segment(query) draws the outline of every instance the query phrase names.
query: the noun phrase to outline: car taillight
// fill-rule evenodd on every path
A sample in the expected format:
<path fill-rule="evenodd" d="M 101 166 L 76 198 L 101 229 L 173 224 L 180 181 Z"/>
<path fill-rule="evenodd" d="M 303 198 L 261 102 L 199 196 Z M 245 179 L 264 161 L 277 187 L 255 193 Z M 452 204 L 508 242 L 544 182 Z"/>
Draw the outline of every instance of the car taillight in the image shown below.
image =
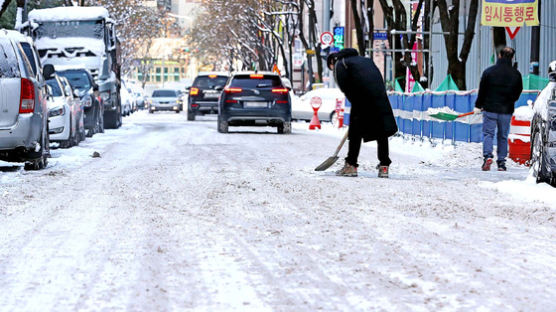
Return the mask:
<path fill-rule="evenodd" d="M 264 76 L 265 75 L 259 74 L 251 74 L 250 77 L 252 79 L 262 79 Z"/>
<path fill-rule="evenodd" d="M 272 93 L 283 94 L 287 94 L 289 92 L 287 88 L 273 88 L 272 91 Z"/>
<path fill-rule="evenodd" d="M 35 92 L 33 83 L 29 79 L 22 78 L 21 81 L 20 104 L 19 113 L 31 113 L 34 111 L 35 101 Z"/>
<path fill-rule="evenodd" d="M 228 94 L 235 93 L 241 93 L 243 91 L 242 88 L 236 88 L 230 87 L 232 88 L 226 88 L 225 87 L 224 92 Z"/>
<path fill-rule="evenodd" d="M 286 100 L 279 100 L 275 102 L 278 104 L 288 104 L 288 101 Z"/>
<path fill-rule="evenodd" d="M 188 93 L 192 96 L 195 96 L 199 94 L 199 89 L 194 87 L 190 89 L 190 93 Z"/>
<path fill-rule="evenodd" d="M 229 104 L 235 104 L 239 102 L 236 100 L 226 100 L 225 102 Z"/>

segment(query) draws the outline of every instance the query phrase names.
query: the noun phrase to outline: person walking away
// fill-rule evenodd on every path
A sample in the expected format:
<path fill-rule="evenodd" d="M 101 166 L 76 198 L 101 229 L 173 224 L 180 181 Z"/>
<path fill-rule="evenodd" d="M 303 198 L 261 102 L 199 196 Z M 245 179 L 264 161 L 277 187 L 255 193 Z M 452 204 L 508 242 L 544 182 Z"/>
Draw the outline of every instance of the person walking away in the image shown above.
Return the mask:
<path fill-rule="evenodd" d="M 378 176 L 382 178 L 388 178 L 390 163 L 388 138 L 396 133 L 398 129 L 386 91 L 381 73 L 371 59 L 359 56 L 356 49 L 347 48 L 332 54 L 328 57 L 327 62 L 329 69 L 333 70 L 336 81 L 339 87 L 351 104 L 350 121 L 348 133 L 349 143 L 349 148 L 344 167 L 335 174 L 342 176 L 357 176 L 358 158 L 362 142 L 377 141 L 377 151 L 379 163 L 378 167 L 379 171 Z"/>
<path fill-rule="evenodd" d="M 514 111 L 515 103 L 518 100 L 523 89 L 522 77 L 519 71 L 512 66 L 512 60 L 515 54 L 515 50 L 509 47 L 505 47 L 499 52 L 497 63 L 484 71 L 481 78 L 478 94 L 474 109 L 475 113 L 479 113 L 483 112 L 483 159 L 482 171 L 489 171 L 493 162 L 493 143 L 495 130 L 497 130 L 497 163 L 498 171 L 507 171 L 505 162 L 508 151 L 508 137 L 512 115 Z"/>

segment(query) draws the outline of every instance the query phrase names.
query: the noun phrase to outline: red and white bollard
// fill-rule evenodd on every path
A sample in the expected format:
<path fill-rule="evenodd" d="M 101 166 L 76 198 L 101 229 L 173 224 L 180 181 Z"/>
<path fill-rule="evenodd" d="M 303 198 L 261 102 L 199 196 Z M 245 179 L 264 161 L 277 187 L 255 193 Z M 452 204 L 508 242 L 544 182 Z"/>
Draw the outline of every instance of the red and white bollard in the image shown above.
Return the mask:
<path fill-rule="evenodd" d="M 313 130 L 317 128 L 321 130 L 321 125 L 319 120 L 318 117 L 318 111 L 322 104 L 322 99 L 319 97 L 313 97 L 310 102 L 312 107 L 314 111 L 314 114 L 312 118 L 309 126 L 309 130 Z"/>
<path fill-rule="evenodd" d="M 342 128 L 343 127 L 344 115 L 344 110 L 343 106 L 344 100 L 342 99 L 336 99 L 336 114 L 338 122 L 338 128 Z"/>

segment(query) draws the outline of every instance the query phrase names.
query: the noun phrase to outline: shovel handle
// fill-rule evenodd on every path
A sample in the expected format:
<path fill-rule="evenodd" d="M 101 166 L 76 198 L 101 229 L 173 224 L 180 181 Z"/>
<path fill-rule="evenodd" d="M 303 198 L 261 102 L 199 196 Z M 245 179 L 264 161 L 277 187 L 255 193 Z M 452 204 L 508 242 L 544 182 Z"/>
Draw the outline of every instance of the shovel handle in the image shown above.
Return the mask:
<path fill-rule="evenodd" d="M 333 156 L 333 157 L 337 157 L 337 156 L 339 153 L 344 144 L 348 137 L 349 131 L 349 129 L 347 129 L 345 134 L 336 150 Z"/>
<path fill-rule="evenodd" d="M 457 118 L 465 117 L 466 116 L 472 115 L 475 113 L 472 111 L 470 112 L 458 115 Z"/>

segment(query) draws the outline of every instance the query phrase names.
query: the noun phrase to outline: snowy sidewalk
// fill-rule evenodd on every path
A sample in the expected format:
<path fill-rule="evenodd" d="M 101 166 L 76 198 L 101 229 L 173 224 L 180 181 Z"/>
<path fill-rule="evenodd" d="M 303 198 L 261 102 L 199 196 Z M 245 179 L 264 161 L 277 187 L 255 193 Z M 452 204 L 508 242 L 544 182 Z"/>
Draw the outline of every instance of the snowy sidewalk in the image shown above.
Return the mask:
<path fill-rule="evenodd" d="M 554 189 L 524 181 L 528 170 L 513 165 L 508 172 L 481 172 L 479 166 L 480 146 L 432 147 L 396 138 L 392 140 L 392 179 L 376 179 L 376 150 L 372 144 L 363 145 L 360 178 L 335 178 L 332 169 L 323 173 L 313 172 L 314 167 L 333 152 L 342 133 L 330 128 L 315 134 L 305 130 L 308 124 L 296 124 L 293 135 L 276 135 L 273 128 L 230 128 L 231 134 L 218 134 L 214 118 L 187 123 L 185 114 L 147 114 L 143 112 L 126 119 L 124 128 L 96 136 L 75 149 L 54 151 L 49 169 L 29 173 L 0 162 L 0 306 L 0 310 L 213 311 L 292 311 L 447 310 L 544 311 L 552 309 L 556 291 L 556 231 Z M 102 158 L 88 157 L 97 150 Z"/>

